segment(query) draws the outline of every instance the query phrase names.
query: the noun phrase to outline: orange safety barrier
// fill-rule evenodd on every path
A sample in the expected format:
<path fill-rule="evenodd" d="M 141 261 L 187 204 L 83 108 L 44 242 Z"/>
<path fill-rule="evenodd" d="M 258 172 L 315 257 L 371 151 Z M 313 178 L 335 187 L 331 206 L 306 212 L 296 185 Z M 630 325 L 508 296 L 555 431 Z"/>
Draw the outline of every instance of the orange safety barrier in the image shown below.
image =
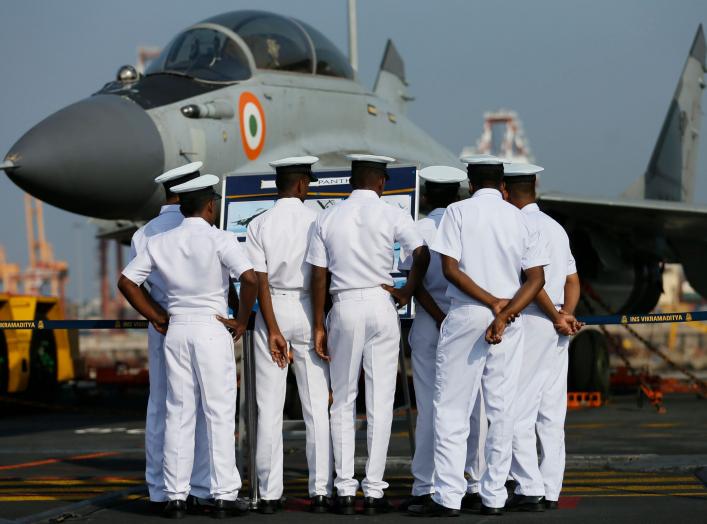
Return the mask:
<path fill-rule="evenodd" d="M 600 392 L 567 392 L 567 408 L 570 409 L 593 408 L 602 407 L 602 397 Z"/>

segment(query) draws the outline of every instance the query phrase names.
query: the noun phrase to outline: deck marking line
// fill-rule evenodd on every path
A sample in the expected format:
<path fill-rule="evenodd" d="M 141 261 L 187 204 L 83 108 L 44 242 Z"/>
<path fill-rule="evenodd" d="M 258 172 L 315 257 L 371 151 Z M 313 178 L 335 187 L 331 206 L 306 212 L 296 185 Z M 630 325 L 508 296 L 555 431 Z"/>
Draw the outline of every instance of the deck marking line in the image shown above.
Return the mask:
<path fill-rule="evenodd" d="M 36 461 L 0 466 L 0 471 L 15 469 L 22 469 L 63 462 L 82 460 L 88 460 L 90 459 L 118 455 L 118 452 L 100 452 L 94 453 L 72 456 L 65 458 L 53 458 Z"/>
<path fill-rule="evenodd" d="M 65 513 L 72 513 L 82 508 L 89 507 L 93 505 L 102 504 L 127 497 L 131 495 L 146 491 L 146 484 L 143 485 L 106 493 L 90 499 L 80 501 L 58 508 L 56 508 L 31 515 L 15 520 L 13 524 L 32 524 L 44 521 Z"/>

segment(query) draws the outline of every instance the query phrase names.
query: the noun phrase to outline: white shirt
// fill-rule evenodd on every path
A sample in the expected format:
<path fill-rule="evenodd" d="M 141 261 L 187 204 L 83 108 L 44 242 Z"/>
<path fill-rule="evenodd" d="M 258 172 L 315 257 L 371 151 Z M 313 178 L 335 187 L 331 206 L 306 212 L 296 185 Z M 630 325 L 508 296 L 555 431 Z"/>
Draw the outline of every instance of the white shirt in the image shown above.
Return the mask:
<path fill-rule="evenodd" d="M 297 198 L 281 198 L 275 203 L 274 207 L 252 220 L 248 226 L 246 244 L 246 252 L 256 271 L 267 273 L 270 286 L 278 289 L 299 290 L 309 290 L 311 277 L 311 265 L 305 262 L 305 255 L 317 213 L 307 207 Z"/>
<path fill-rule="evenodd" d="M 157 272 L 164 282 L 167 301 L 167 308 L 170 315 L 181 314 L 203 315 L 216 314 L 226 317 L 229 275 L 237 280 L 242 273 L 253 268 L 234 234 L 211 226 L 203 219 L 199 217 L 184 218 L 181 225 L 169 231 L 154 236 L 148 240 L 146 247 L 123 271 L 123 275 L 137 285 L 141 285 L 153 272 Z"/>
<path fill-rule="evenodd" d="M 521 270 L 549 264 L 549 260 L 546 247 L 539 234 L 521 211 L 503 200 L 500 191 L 487 188 L 476 191 L 471 198 L 449 205 L 443 217 L 431 249 L 443 255 L 449 256 L 459 261 L 459 269 L 469 276 L 477 285 L 497 298 L 511 299 L 521 286 Z M 474 300 L 450 283 L 446 293 L 450 298 L 463 301 Z"/>
<path fill-rule="evenodd" d="M 164 205 L 161 208 L 158 216 L 149 221 L 135 232 L 131 240 L 130 256 L 131 260 L 135 258 L 137 254 L 145 249 L 148 239 L 157 234 L 168 231 L 180 225 L 184 218 L 180 211 L 180 205 Z M 164 282 L 159 274 L 154 272 L 146 280 L 149 287 L 149 291 L 152 298 L 165 309 L 167 306 L 167 301 Z"/>
<path fill-rule="evenodd" d="M 390 275 L 394 264 L 394 243 L 399 242 L 403 250 L 410 253 L 424 244 L 409 213 L 386 203 L 372 190 L 354 190 L 348 198 L 335 206 L 320 213 L 316 220 L 306 259 L 310 264 L 329 269 L 332 275 L 330 292 L 334 293 L 352 289 L 372 288 L 384 284 L 393 285 L 393 280 Z"/>
<path fill-rule="evenodd" d="M 577 273 L 575 261 L 570 249 L 569 239 L 563 227 L 552 218 L 540 210 L 536 203 L 525 205 L 521 210 L 528 218 L 547 241 L 550 263 L 544 267 L 545 279 L 545 290 L 555 306 L 562 306 L 564 302 L 564 288 L 567 276 Z"/>
<path fill-rule="evenodd" d="M 450 300 L 446 295 L 447 288 L 449 283 L 444 276 L 442 269 L 441 257 L 438 252 L 431 251 L 430 261 L 428 269 L 423 280 L 423 285 L 443 312 L 446 314 L 449 310 Z M 421 219 L 416 223 L 417 229 L 427 246 L 431 246 L 436 236 L 438 227 L 445 212 L 445 208 L 437 208 L 429 213 L 427 217 Z M 403 260 L 401 260 L 398 267 L 403 270 L 410 270 L 412 263 L 412 257 L 407 257 Z"/>

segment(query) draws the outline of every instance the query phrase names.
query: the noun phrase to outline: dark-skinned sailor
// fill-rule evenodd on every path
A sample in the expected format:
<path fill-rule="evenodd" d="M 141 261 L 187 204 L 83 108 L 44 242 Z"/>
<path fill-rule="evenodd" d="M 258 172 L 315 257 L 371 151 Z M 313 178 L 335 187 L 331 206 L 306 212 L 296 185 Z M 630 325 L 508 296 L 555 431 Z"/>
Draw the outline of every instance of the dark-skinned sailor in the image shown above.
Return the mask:
<path fill-rule="evenodd" d="M 446 295 L 448 283 L 442 271 L 441 256 L 431 251 L 429 266 L 422 283 L 415 293 L 416 306 L 415 317 L 408 338 L 411 349 L 412 372 L 417 410 L 415 434 L 415 452 L 412 464 L 413 483 L 411 496 L 401 504 L 400 509 L 404 511 L 411 505 L 425 503 L 434 493 L 434 459 L 433 402 L 435 387 L 435 365 L 440 326 L 449 310 L 450 300 Z M 468 180 L 466 172 L 458 168 L 447 166 L 429 166 L 419 171 L 421 201 L 429 211 L 427 216 L 417 221 L 417 229 L 428 246 L 433 243 L 441 220 L 446 208 L 458 200 L 461 183 Z M 476 401 L 470 422 L 466 471 L 468 479 L 467 493 L 462 502 L 462 507 L 472 507 L 479 504 L 478 493 L 480 476 L 484 466 L 482 449 L 486 431 L 486 421 L 480 394 Z M 400 261 L 399 269 L 404 270 L 410 269 L 411 257 Z"/>
<path fill-rule="evenodd" d="M 503 184 L 503 161 L 488 154 L 461 159 L 466 163 L 472 197 L 449 206 L 445 212 L 431 249 L 441 255 L 443 272 L 449 283 L 447 294 L 451 300 L 450 309 L 442 324 L 437 351 L 434 408 L 435 459 L 434 494 L 426 504 L 409 506 L 410 513 L 428 516 L 457 516 L 467 488 L 464 472 L 470 416 L 481 389 L 489 425 L 485 448 L 486 469 L 480 480 L 481 512 L 488 515 L 502 515 L 507 496 L 505 484 L 511 465 L 513 428 L 512 404 L 515 397 L 522 356 L 523 338 L 522 322 L 512 322 L 535 297 L 544 284 L 543 266 L 548 263 L 547 253 L 538 234 L 519 210 L 503 200 L 501 192 Z"/>
<path fill-rule="evenodd" d="M 317 156 L 285 157 L 269 164 L 276 170 L 275 182 L 279 196 L 274 206 L 251 221 L 247 231 L 246 251 L 257 273 L 259 286 L 259 310 L 255 324 L 254 339 L 258 416 L 256 465 L 261 499 L 259 509 L 262 513 L 272 513 L 278 509 L 283 492 L 283 414 L 286 392 L 288 364 L 292 359 L 306 430 L 306 452 L 309 475 L 308 491 L 311 499 L 310 509 L 315 512 L 327 512 L 332 491 L 332 453 L 329 423 L 329 365 L 315 353 L 312 334 L 311 265 L 304 260 L 317 213 L 304 204 L 310 183 L 317 180 L 312 173 L 312 165 L 318 161 Z"/>
<path fill-rule="evenodd" d="M 164 346 L 168 392 L 164 450 L 165 492 L 169 501 L 163 514 L 168 517 L 180 518 L 185 515 L 194 459 L 195 430 L 198 406 L 202 407 L 206 419 L 210 464 L 210 493 L 214 500 L 212 514 L 218 518 L 247 512 L 247 505 L 236 498 L 241 485 L 235 457 L 236 372 L 233 340 L 224 322 L 240 337 L 244 333 L 257 292 L 257 277 L 234 234 L 214 228 L 219 195 L 213 191 L 219 180 L 215 175 L 203 175 L 171 189 L 180 196 L 180 209 L 185 218 L 181 225 L 149 239 L 145 247 L 123 271 L 117 286 L 132 306 L 150 321 L 157 331 L 166 334 Z M 167 311 L 139 288 L 154 271 L 163 279 L 167 305 Z M 236 320 L 227 320 L 227 300 L 232 279 L 241 280 L 240 308 Z"/>
<path fill-rule="evenodd" d="M 539 511 L 556 508 L 561 489 L 565 463 L 564 443 L 569 335 L 574 334 L 581 326 L 573 316 L 580 294 L 579 280 L 568 237 L 563 227 L 551 217 L 541 211 L 536 202 L 536 177 L 544 168 L 535 165 L 514 163 L 505 167 L 505 179 L 509 202 L 522 211 L 547 240 L 550 263 L 544 267 L 545 285 L 536 298 L 523 312 L 524 343 L 523 356 L 518 389 L 515 402 L 515 419 L 511 475 L 517 483 L 515 493 L 507 503 L 507 509 L 525 511 Z M 541 456 L 538 464 L 537 439 L 540 444 Z"/>
<path fill-rule="evenodd" d="M 330 360 L 330 373 L 333 402 L 330 411 L 336 477 L 334 483 L 337 490 L 335 510 L 343 514 L 354 514 L 354 498 L 360 483 L 354 478 L 355 422 L 359 375 L 362 367 L 365 378 L 368 458 L 365 477 L 361 484 L 364 495 L 364 513 L 373 514 L 390 511 L 390 505 L 383 493 L 388 484 L 383 480 L 391 429 L 400 337 L 398 314 L 396 304 L 406 305 L 423 276 L 429 262 L 429 253 L 409 213 L 381 199 L 388 175 L 386 165 L 395 160 L 388 157 L 359 154 L 349 156 L 352 172 L 350 181 L 353 191 L 346 200 L 318 214 L 306 259 L 312 266 L 312 294 L 315 347 L 321 357 Z M 394 245 L 397 241 L 406 253 L 412 253 L 413 260 L 407 283 L 400 289 L 394 289 L 390 273 L 393 269 Z M 325 323 L 324 312 L 326 294 L 327 270 L 331 273 L 332 306 Z"/>

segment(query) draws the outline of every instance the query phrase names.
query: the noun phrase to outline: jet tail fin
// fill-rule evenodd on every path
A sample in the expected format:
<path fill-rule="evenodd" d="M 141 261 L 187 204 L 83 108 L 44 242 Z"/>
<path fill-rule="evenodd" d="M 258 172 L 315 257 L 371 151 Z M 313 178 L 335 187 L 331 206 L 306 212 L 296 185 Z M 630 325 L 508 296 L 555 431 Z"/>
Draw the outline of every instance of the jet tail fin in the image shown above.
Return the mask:
<path fill-rule="evenodd" d="M 693 198 L 701 119 L 701 100 L 702 92 L 705 87 L 704 75 L 707 70 L 705 64 L 706 47 L 703 28 L 700 23 L 695 37 L 652 154 L 645 174 L 626 190 L 624 196 L 631 198 L 641 198 L 662 200 L 691 202 Z"/>
<path fill-rule="evenodd" d="M 385 50 L 374 88 L 374 93 L 392 104 L 399 113 L 404 113 L 406 102 L 413 100 L 414 98 L 408 95 L 405 74 L 404 63 L 392 41 L 388 39 Z"/>

